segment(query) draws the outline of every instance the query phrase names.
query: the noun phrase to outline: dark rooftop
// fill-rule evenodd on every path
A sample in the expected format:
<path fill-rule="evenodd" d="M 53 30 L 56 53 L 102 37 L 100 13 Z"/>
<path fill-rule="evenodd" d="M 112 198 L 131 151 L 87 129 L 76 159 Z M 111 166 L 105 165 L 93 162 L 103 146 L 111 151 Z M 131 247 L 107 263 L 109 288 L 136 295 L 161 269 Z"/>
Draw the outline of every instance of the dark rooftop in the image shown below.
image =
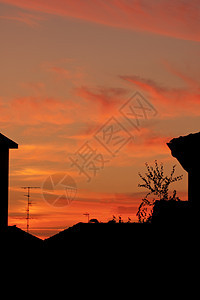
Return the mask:
<path fill-rule="evenodd" d="M 18 148 L 18 144 L 13 141 L 2 134 L 0 132 L 0 148 L 3 148 L 1 147 L 11 149 L 16 149 Z"/>

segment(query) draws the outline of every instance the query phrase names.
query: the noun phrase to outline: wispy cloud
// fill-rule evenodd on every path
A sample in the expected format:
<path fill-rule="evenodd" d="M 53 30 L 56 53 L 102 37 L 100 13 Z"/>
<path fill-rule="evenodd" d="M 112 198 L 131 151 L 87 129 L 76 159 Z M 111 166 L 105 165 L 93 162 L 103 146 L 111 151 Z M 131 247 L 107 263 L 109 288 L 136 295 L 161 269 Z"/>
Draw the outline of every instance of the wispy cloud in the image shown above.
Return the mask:
<path fill-rule="evenodd" d="M 197 80 L 185 74 L 179 70 L 173 65 L 168 62 L 169 61 L 163 60 L 162 62 L 167 71 L 176 77 L 178 77 L 191 89 L 195 89 L 200 91 L 200 80 Z"/>
<path fill-rule="evenodd" d="M 54 76 L 54 80 L 59 82 L 63 80 L 68 81 L 74 85 L 74 86 L 78 86 L 86 76 L 85 69 L 84 71 L 82 67 L 78 65 L 78 62 L 71 59 L 61 59 L 61 60 L 49 62 L 50 61 L 44 61 L 40 66 L 42 70 Z"/>
<path fill-rule="evenodd" d="M 99 87 L 91 88 L 84 86 L 81 87 L 76 89 L 75 91 L 77 95 L 89 101 L 90 106 L 91 104 L 99 106 L 103 113 L 108 113 L 110 114 L 113 110 L 117 108 L 124 98 L 127 97 L 128 90 L 124 88 L 115 88 L 109 87 L 111 88 Z"/>
<path fill-rule="evenodd" d="M 4 20 L 8 20 L 18 22 L 24 23 L 29 26 L 32 27 L 36 27 L 40 25 L 40 21 L 43 20 L 45 20 L 45 18 L 34 14 L 23 12 L 24 13 L 20 12 L 16 14 L 18 15 L 2 15 L 1 14 L 0 19 Z"/>
<path fill-rule="evenodd" d="M 165 0 L 158 1 L 140 0 L 110 0 L 106 1 L 90 0 L 79 0 L 75 1 L 65 0 L 51 0 L 47 1 L 35 0 L 1 0 L 0 2 L 14 5 L 29 10 L 38 11 L 50 14 L 73 17 L 92 22 L 114 27 L 119 27 L 137 31 L 141 31 L 168 36 L 182 39 L 198 41 L 200 40 L 200 5 L 198 0 L 189 1 L 185 0 L 177 0 L 173 1 Z"/>
<path fill-rule="evenodd" d="M 168 63 L 167 68 L 170 73 L 182 79 L 185 83 L 185 87 L 179 88 L 167 87 L 159 83 L 152 80 L 135 75 L 131 76 L 120 76 L 121 79 L 141 89 L 142 91 L 147 93 L 154 103 L 159 111 L 160 118 L 173 117 L 182 115 L 183 116 L 189 116 L 191 115 L 196 116 L 200 116 L 200 90 L 199 85 L 197 81 L 193 79 L 172 67 Z"/>
<path fill-rule="evenodd" d="M 68 100 L 64 101 L 57 98 L 43 97 L 18 97 L 8 100 L 0 99 L 0 109 L 1 113 L 0 122 L 6 122 L 19 125 L 47 123 L 54 124 L 67 124 L 74 120 L 70 113 L 68 108 L 70 104 L 71 110 L 76 109 L 78 105 L 72 101 Z"/>

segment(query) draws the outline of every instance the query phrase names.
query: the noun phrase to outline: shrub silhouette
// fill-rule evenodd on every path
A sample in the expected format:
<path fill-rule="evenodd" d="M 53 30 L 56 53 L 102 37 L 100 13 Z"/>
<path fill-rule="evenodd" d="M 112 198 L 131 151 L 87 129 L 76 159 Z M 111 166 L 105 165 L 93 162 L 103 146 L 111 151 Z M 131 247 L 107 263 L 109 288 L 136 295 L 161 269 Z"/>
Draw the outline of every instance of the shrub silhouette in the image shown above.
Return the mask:
<path fill-rule="evenodd" d="M 176 195 L 176 190 L 173 191 L 173 195 L 169 197 L 169 185 L 174 182 L 181 180 L 182 180 L 183 175 L 178 176 L 174 177 L 175 169 L 176 165 L 173 166 L 169 177 L 164 175 L 164 170 L 163 163 L 161 162 L 159 167 L 157 160 L 155 160 L 155 167 L 151 166 L 147 163 L 145 163 L 147 170 L 144 177 L 141 173 L 138 173 L 140 177 L 143 181 L 145 183 L 141 184 L 138 184 L 138 187 L 142 187 L 147 188 L 148 192 L 144 198 L 143 198 L 136 215 L 137 215 L 139 222 L 149 222 L 151 221 L 152 211 L 156 200 L 172 200 L 176 201 L 180 200 Z M 156 198 L 153 197 L 155 196 Z"/>

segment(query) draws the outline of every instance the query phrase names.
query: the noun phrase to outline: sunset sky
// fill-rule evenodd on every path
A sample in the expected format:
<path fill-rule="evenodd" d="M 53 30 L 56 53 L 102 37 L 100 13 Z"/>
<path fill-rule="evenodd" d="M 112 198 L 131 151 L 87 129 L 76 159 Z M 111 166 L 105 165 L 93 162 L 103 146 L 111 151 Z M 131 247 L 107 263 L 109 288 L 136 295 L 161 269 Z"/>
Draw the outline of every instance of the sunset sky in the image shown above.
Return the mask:
<path fill-rule="evenodd" d="M 33 203 L 31 207 L 30 232 L 42 238 L 50 236 L 78 222 L 86 222 L 87 218 L 83 214 L 88 212 L 90 217 L 105 222 L 120 215 L 125 222 L 129 216 L 133 222 L 137 220 L 136 211 L 146 190 L 138 187 L 140 180 L 138 172 L 145 173 L 145 161 L 152 165 L 155 159 L 164 163 L 166 173 L 170 172 L 173 165 L 177 164 L 176 175 L 184 175 L 183 180 L 171 186 L 182 200 L 187 200 L 187 174 L 172 156 L 166 144 L 171 138 L 200 131 L 200 0 L 194 0 L 55 0 L 0 0 L 0 37 L 1 41 L 0 54 L 1 58 L 0 79 L 0 132 L 19 144 L 19 150 L 10 150 L 9 226 L 15 224 L 26 231 L 26 216 L 27 200 L 23 186 L 36 186 L 42 188 L 31 190 L 31 199 Z M 77 192 L 74 200 L 67 205 L 65 199 L 60 207 L 47 203 L 43 196 L 44 183 L 50 178 L 58 178 L 53 174 L 68 175 L 76 182 Z M 83 159 L 84 147 L 89 151 L 84 157 L 88 159 L 83 173 L 72 161 Z M 64 194 L 60 185 L 55 192 L 59 195 Z M 114 134 L 108 135 L 113 128 Z M 130 114 L 130 105 L 134 108 Z M 144 105 L 145 109 L 140 109 L 140 105 Z M 98 168 L 94 169 L 94 162 Z"/>

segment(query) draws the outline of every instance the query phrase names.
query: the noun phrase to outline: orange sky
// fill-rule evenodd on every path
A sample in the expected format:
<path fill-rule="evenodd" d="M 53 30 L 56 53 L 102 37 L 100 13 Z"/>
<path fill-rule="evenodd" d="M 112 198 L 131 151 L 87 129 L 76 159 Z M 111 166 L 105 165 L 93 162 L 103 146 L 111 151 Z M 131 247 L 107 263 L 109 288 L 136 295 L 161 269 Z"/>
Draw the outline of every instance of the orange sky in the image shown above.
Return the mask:
<path fill-rule="evenodd" d="M 87 218 L 82 214 L 89 212 L 91 218 L 97 218 L 101 221 L 108 221 L 113 215 L 120 216 L 126 221 L 128 217 L 135 221 L 137 208 L 145 191 L 138 188 L 139 179 L 138 172 L 145 173 L 145 162 L 152 163 L 156 159 L 165 164 L 166 172 L 170 172 L 172 165 L 176 162 L 166 145 L 171 138 L 199 131 L 200 117 L 200 70 L 199 66 L 200 50 L 199 42 L 200 32 L 200 1 L 162 0 L 158 1 L 138 0 L 81 0 L 74 1 L 66 0 L 49 1 L 37 0 L 0 0 L 1 43 L 0 96 L 0 132 L 19 144 L 19 150 L 10 150 L 10 177 L 9 224 L 26 229 L 26 192 L 19 187 L 26 186 L 39 186 L 41 189 L 31 191 L 31 198 L 33 203 L 31 207 L 30 232 L 44 238 Z M 76 197 L 69 205 L 58 207 L 49 205 L 42 196 L 42 187 L 46 179 L 57 173 L 68 174 L 75 180 L 77 187 Z M 69 157 L 75 158 L 77 151 L 87 143 L 96 158 L 99 171 L 94 171 L 94 166 L 91 162 L 87 170 L 90 174 L 90 179 L 71 163 Z M 137 92 L 144 97 L 142 101 L 146 106 L 146 119 L 141 109 L 136 109 L 137 118 L 133 118 L 131 123 L 127 114 L 129 106 L 124 104 Z M 181 199 L 187 199 L 187 174 L 177 162 L 177 175 L 184 174 L 183 180 L 173 185 Z M 108 136 L 103 140 L 102 134 L 105 124 L 120 130 L 119 135 L 115 135 L 115 140 Z M 138 107 L 140 102 L 134 97 L 129 103 Z M 111 155 L 119 148 L 117 155 Z M 102 143 L 107 140 L 106 148 Z M 62 189 L 57 192 L 62 194 Z"/>

